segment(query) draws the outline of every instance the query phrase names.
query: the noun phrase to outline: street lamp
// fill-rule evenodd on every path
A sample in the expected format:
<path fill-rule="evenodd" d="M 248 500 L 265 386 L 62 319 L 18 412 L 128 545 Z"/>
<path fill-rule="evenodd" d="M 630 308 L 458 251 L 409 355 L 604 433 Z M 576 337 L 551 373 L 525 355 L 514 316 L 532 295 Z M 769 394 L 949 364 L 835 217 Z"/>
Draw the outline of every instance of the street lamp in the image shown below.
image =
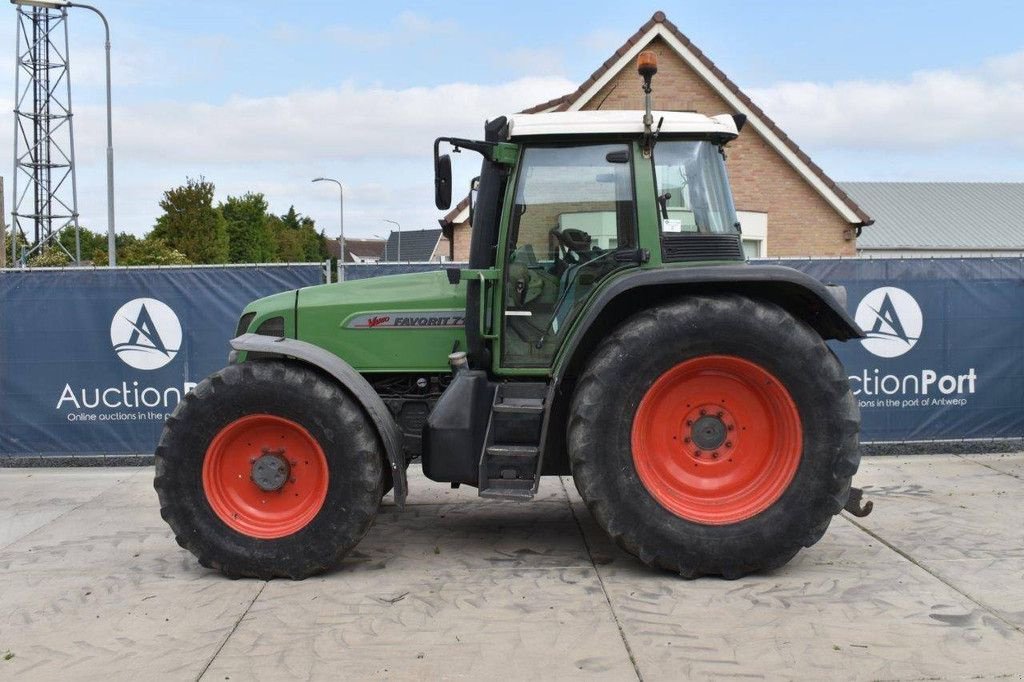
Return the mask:
<path fill-rule="evenodd" d="M 116 267 L 115 215 L 114 206 L 114 185 L 113 162 L 112 129 L 111 84 L 111 48 L 109 24 L 104 14 L 98 9 L 90 5 L 75 3 L 68 0 L 11 0 L 11 4 L 47 9 L 62 9 L 77 7 L 92 11 L 100 17 L 105 30 L 106 80 L 107 167 L 108 238 L 108 266 Z"/>
<path fill-rule="evenodd" d="M 383 221 L 394 225 L 398 227 L 397 254 L 397 262 L 401 262 L 401 225 L 396 221 L 388 219 L 383 219 Z"/>
<path fill-rule="evenodd" d="M 312 182 L 332 182 L 338 185 L 339 191 L 339 234 L 340 238 L 339 245 L 339 261 L 338 263 L 339 277 L 340 282 L 344 280 L 344 275 L 345 241 L 344 235 L 343 190 L 341 182 L 333 178 L 319 177 L 312 180 Z"/>

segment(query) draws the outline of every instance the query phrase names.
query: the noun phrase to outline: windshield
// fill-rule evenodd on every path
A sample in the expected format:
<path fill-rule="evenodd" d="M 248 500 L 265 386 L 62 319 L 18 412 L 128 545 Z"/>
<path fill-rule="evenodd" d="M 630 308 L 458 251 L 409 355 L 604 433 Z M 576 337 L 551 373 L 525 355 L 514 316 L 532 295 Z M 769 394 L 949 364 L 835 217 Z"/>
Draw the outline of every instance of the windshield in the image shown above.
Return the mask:
<path fill-rule="evenodd" d="M 738 233 L 738 225 L 723 158 L 717 145 L 709 141 L 663 141 L 654 148 L 654 159 L 659 207 L 663 233 L 701 232 L 719 233 Z"/>

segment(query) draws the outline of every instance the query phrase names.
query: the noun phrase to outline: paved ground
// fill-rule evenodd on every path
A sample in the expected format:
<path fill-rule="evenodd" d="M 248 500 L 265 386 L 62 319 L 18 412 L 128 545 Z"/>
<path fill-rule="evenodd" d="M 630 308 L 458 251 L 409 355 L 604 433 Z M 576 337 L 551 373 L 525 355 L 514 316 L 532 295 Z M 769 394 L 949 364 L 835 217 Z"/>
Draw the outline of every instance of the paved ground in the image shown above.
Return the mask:
<path fill-rule="evenodd" d="M 388 504 L 357 552 L 332 574 L 303 582 L 228 580 L 203 569 L 174 543 L 157 510 L 151 469 L 0 470 L 0 679 L 426 679 L 717 679 L 722 677 L 828 679 L 1024 678 L 1024 454 L 1011 455 L 871 458 L 857 478 L 877 504 L 874 515 L 862 520 L 838 518 L 820 543 L 774 574 L 729 582 L 711 578 L 689 582 L 647 569 L 609 545 L 583 508 L 570 481 L 544 480 L 539 503 L 523 504 L 482 501 L 470 490 L 452 491 L 414 475 L 410 508 L 403 512 Z"/>

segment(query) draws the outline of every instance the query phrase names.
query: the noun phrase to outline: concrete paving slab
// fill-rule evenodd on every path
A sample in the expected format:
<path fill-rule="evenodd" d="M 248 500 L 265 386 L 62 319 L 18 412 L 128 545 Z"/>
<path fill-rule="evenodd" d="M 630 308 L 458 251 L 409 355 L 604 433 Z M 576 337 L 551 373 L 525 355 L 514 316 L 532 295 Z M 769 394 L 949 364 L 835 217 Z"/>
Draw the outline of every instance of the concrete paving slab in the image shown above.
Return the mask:
<path fill-rule="evenodd" d="M 962 592 L 1009 623 L 1024 630 L 1024 510 L 1019 501 L 1024 495 L 1024 480 L 1014 475 L 1015 470 L 1024 468 L 1024 456 L 983 456 L 936 458 L 918 462 L 912 456 L 889 463 L 877 459 L 866 462 L 858 479 L 876 500 L 875 513 L 865 519 L 852 521 L 907 555 L 914 562 Z"/>
<path fill-rule="evenodd" d="M 350 678 L 355 679 L 562 679 L 570 677 L 619 680 L 633 678 L 633 670 L 592 568 L 539 569 L 419 570 L 412 566 L 402 570 L 357 570 L 299 583 L 274 582 L 269 584 L 209 669 L 207 679 L 241 678 L 257 680 Z"/>
<path fill-rule="evenodd" d="M 432 481 L 425 476 L 419 464 L 414 463 L 407 471 L 409 488 L 406 505 L 447 504 L 480 500 L 477 488 L 469 486 L 462 486 L 456 489 L 451 488 L 449 484 Z M 539 486 L 537 494 L 530 503 L 540 501 L 563 501 L 563 495 L 556 478 L 543 478 Z M 393 493 L 388 493 L 382 502 L 386 506 L 394 505 Z"/>
<path fill-rule="evenodd" d="M 894 541 L 900 549 L 926 560 L 995 559 L 1024 558 L 1024 506 L 1018 503 L 1024 493 L 1024 481 L 960 457 L 936 458 L 916 464 L 912 458 L 874 459 L 865 461 L 856 481 L 875 502 L 875 512 L 863 521 L 864 527 Z"/>
<path fill-rule="evenodd" d="M 718 579 L 674 580 L 613 547 L 578 501 L 575 506 L 595 556 L 603 557 L 597 569 L 644 680 L 749 678 L 822 680 L 962 679 L 976 675 L 1012 675 L 1024 671 L 1024 634 L 841 519 L 834 522 L 822 541 L 777 572 L 730 582 Z"/>
<path fill-rule="evenodd" d="M 454 491 L 428 481 L 416 467 L 409 470 L 412 505 L 403 512 L 385 506 L 373 528 L 339 569 L 324 577 L 299 583 L 271 582 L 207 672 L 210 680 L 237 673 L 248 679 L 308 679 L 328 676 L 337 671 L 360 671 L 355 677 L 396 679 L 483 678 L 499 675 L 520 679 L 556 679 L 573 676 L 601 679 L 625 679 L 634 673 L 575 521 L 556 480 L 547 481 L 548 494 L 541 501 L 528 504 L 480 499 L 473 488 Z"/>
<path fill-rule="evenodd" d="M 8 545 L 90 500 L 122 481 L 139 473 L 138 469 L 18 469 L 0 468 L 0 548 Z"/>
<path fill-rule="evenodd" d="M 1005 458 L 917 457 L 869 459 L 857 481 L 870 486 L 877 512 L 866 519 L 837 519 L 822 541 L 779 572 L 732 582 L 710 579 L 688 582 L 645 567 L 613 547 L 586 512 L 570 480 L 545 479 L 539 503 L 482 501 L 471 488 L 453 491 L 411 470 L 412 503 L 404 513 L 386 503 L 367 537 L 336 570 L 307 582 L 230 580 L 201 568 L 193 557 L 176 546 L 157 509 L 151 469 L 44 473 L 40 480 L 0 471 L 0 522 L 27 514 L 19 530 L 11 520 L 8 547 L 0 546 L 0 678 L 148 679 L 433 678 L 584 679 L 661 679 L 743 677 L 802 679 L 916 679 L 1011 678 L 1024 676 L 1024 556 L 1019 555 L 1021 479 L 1014 476 L 1024 456 Z"/>
<path fill-rule="evenodd" d="M 129 509 L 109 508 L 111 498 L 122 500 L 141 490 L 152 477 L 152 469 L 116 473 L 115 487 L 102 490 L 80 506 L 0 550 L 0 654 L 11 652 L 14 656 L 0 667 L 0 679 L 10 674 L 12 679 L 111 679 L 130 674 L 141 679 L 185 679 L 197 677 L 262 587 L 262 582 L 230 581 L 198 568 L 193 558 L 179 550 L 153 504 Z M 55 476 L 49 483 L 70 482 L 69 490 L 80 484 L 75 476 Z"/>
<path fill-rule="evenodd" d="M 964 458 L 966 460 L 1024 480 L 1024 455 L 1017 453 L 1009 454 L 1004 453 L 1000 454 L 974 455 Z"/>

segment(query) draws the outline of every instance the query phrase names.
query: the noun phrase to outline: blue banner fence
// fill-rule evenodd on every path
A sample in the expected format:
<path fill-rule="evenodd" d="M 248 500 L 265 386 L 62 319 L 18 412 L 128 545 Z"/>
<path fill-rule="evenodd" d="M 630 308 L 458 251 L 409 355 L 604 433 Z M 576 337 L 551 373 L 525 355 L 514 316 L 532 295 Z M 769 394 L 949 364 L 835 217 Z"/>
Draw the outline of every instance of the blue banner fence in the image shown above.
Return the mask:
<path fill-rule="evenodd" d="M 289 266 L 0 272 L 0 456 L 74 455 L 152 452 L 165 417 L 194 382 L 223 365 L 239 311 L 255 297 L 324 281 L 322 265 Z M 862 412 L 862 443 L 890 443 L 1024 439 L 1024 258 L 931 258 L 927 259 L 813 259 L 772 261 L 802 270 L 820 280 L 846 286 L 849 310 L 870 338 L 831 345 L 847 371 Z M 347 264 L 345 278 L 352 279 L 454 267 L 458 264 Z"/>
<path fill-rule="evenodd" d="M 277 292 L 324 282 L 325 265 L 315 263 L 283 265 L 62 270 L 38 269 L 0 271 L 0 456 L 68 456 L 152 453 L 167 415 L 187 391 L 205 376 L 224 366 L 240 312 L 251 300 Z"/>

